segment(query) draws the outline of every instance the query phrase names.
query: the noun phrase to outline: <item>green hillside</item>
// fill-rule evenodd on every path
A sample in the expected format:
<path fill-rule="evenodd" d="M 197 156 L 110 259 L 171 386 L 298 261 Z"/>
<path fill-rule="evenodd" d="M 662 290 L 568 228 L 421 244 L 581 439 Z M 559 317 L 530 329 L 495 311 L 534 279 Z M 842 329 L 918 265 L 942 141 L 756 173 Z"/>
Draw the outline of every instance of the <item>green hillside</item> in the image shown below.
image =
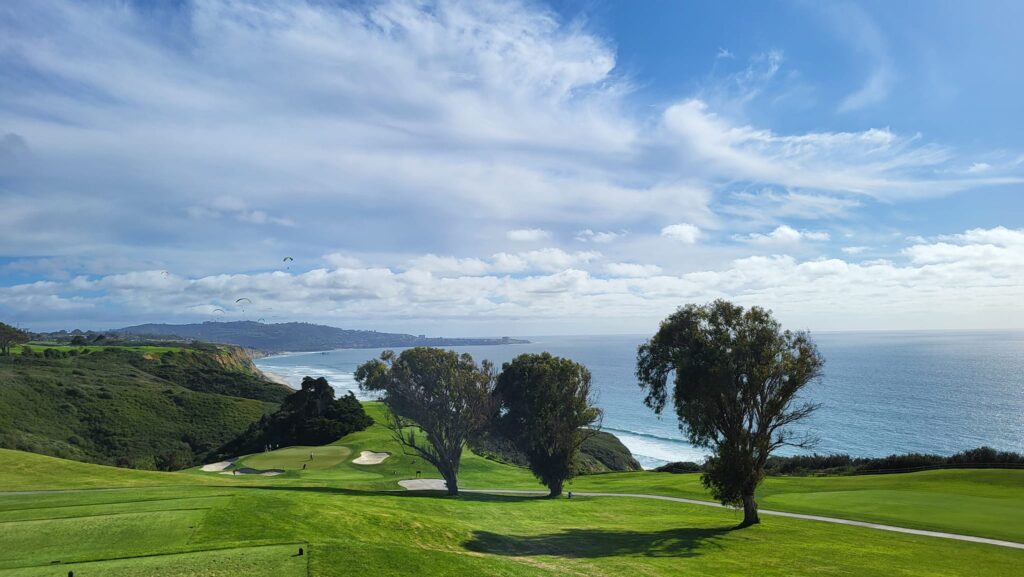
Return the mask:
<path fill-rule="evenodd" d="M 376 425 L 325 447 L 295 447 L 244 457 L 235 468 L 284 469 L 282 476 L 264 477 L 192 470 L 173 473 L 123 470 L 0 449 L 0 577 L 62 575 L 73 569 L 77 577 L 204 575 L 225 577 L 383 575 L 703 575 L 863 575 L 994 576 L 1015 574 L 1024 561 L 1023 550 L 765 515 L 761 525 L 736 530 L 741 515 L 732 510 L 627 497 L 580 497 L 553 500 L 530 496 L 465 493 L 459 497 L 400 491 L 397 480 L 437 476 L 423 462 L 402 454 L 383 426 Z M 766 507 L 866 520 L 879 513 L 863 509 L 865 502 L 887 512 L 889 523 L 1024 541 L 1019 521 L 1024 501 L 1024 470 L 955 470 L 873 477 L 770 478 L 760 498 Z M 586 476 L 575 480 L 573 491 L 596 490 L 705 497 L 695 476 L 636 472 Z M 540 488 L 526 470 L 466 453 L 461 484 L 475 488 Z M 392 453 L 382 464 L 361 466 L 351 462 L 364 451 Z M 379 419 L 380 407 L 371 403 L 367 411 Z M 990 503 L 984 510 L 970 513 L 980 503 Z"/>
<path fill-rule="evenodd" d="M 51 347 L 30 345 L 18 348 L 12 356 L 0 356 L 0 446 L 96 463 L 147 469 L 174 469 L 190 466 L 238 435 L 269 410 L 273 410 L 290 390 L 262 378 L 243 351 L 232 347 Z"/>

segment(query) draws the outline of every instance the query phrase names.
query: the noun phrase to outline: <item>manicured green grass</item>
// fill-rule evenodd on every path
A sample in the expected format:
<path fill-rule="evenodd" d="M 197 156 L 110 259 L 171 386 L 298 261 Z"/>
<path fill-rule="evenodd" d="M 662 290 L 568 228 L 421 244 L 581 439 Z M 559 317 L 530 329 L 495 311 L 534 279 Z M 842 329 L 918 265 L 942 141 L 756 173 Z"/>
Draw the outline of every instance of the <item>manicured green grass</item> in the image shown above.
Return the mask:
<path fill-rule="evenodd" d="M 235 576 L 256 577 L 298 577 L 307 575 L 307 557 L 296 557 L 297 546 L 289 545 L 249 547 L 168 555 L 162 555 L 107 561 L 28 567 L 0 572 L 5 577 L 51 577 L 67 570 L 73 571 L 77 577 L 148 577 L 152 576 L 169 577 L 231 577 Z"/>
<path fill-rule="evenodd" d="M 263 470 L 268 469 L 279 469 L 297 471 L 303 470 L 303 465 L 309 470 L 329 469 L 338 465 L 350 457 L 352 452 L 349 447 L 342 445 L 329 445 L 318 447 L 299 446 L 283 448 L 264 453 L 259 453 L 247 456 L 235 463 L 234 469 L 246 467 Z"/>
<path fill-rule="evenodd" d="M 983 470 L 942 470 L 894 475 L 871 475 L 836 477 L 770 477 L 759 487 L 758 502 L 764 508 L 882 523 L 921 529 L 958 533 L 1024 542 L 1024 471 L 987 469 Z M 350 435 L 340 442 L 355 458 L 361 451 L 388 452 L 392 455 L 380 465 L 368 466 L 353 465 L 350 458 L 324 468 L 291 472 L 276 478 L 276 482 L 311 484 L 367 490 L 399 490 L 398 480 L 412 478 L 420 471 L 422 477 L 440 477 L 431 466 L 418 457 L 404 454 L 387 429 L 378 424 L 364 431 Z M 630 472 L 581 476 L 571 482 L 567 489 L 580 492 L 635 493 L 672 496 L 712 501 L 711 495 L 701 486 L 699 474 L 677 474 L 646 472 Z M 464 455 L 459 481 L 462 488 L 485 489 L 489 488 L 543 490 L 541 486 L 527 469 L 490 461 L 467 451 Z M 277 461 L 274 453 L 289 455 L 292 449 L 283 450 L 244 458 L 238 464 L 260 469 L 272 468 L 293 469 L 292 456 Z M 383 408 L 377 403 L 368 403 L 367 412 L 379 422 L 383 420 Z M 300 449 L 298 461 L 308 459 L 308 450 Z"/>
<path fill-rule="evenodd" d="M 704 575 L 1012 575 L 1024 564 L 1024 551 L 816 522 L 765 516 L 762 525 L 736 530 L 741 514 L 731 510 L 626 497 L 557 499 L 463 493 L 459 498 L 397 491 L 397 479 L 438 475 L 419 458 L 403 454 L 387 430 L 378 424 L 329 446 L 311 449 L 318 455 L 301 470 L 310 449 L 298 447 L 246 456 L 238 466 L 287 469 L 278 477 L 229 476 L 192 470 L 182 473 L 152 473 L 88 465 L 10 451 L 0 451 L 0 491 L 38 487 L 127 487 L 119 489 L 0 495 L 0 577 L 67 574 L 116 576 L 213 575 L 225 577 L 304 574 L 316 576 L 367 575 Z M 891 523 L 1003 537 L 1000 526 L 1013 535 L 1018 530 L 1024 472 L 987 470 L 862 477 L 768 479 L 759 498 L 763 506 L 851 518 L 892 517 Z M 707 498 L 696 475 L 633 473 L 589 476 L 574 480 L 573 490 L 663 494 Z M 539 488 L 528 471 L 466 454 L 461 478 L 465 488 Z M 363 450 L 393 454 L 381 465 L 361 466 L 350 463 Z M 53 560 L 80 561 L 74 565 L 50 565 Z M 380 406 L 371 404 L 367 411 L 380 418 Z M 301 545 L 308 555 L 292 557 Z"/>

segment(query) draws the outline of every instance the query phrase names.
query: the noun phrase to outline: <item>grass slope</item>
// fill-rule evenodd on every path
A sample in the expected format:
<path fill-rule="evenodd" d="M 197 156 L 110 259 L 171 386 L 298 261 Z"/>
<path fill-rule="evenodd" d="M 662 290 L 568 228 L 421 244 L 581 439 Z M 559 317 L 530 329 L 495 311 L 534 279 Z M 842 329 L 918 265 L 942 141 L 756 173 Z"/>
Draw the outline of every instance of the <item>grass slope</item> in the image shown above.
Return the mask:
<path fill-rule="evenodd" d="M 329 446 L 315 448 L 312 463 L 304 446 L 243 457 L 236 466 L 287 469 L 278 477 L 230 476 L 193 470 L 182 473 L 154 473 L 95 466 L 0 450 L 0 491 L 32 487 L 128 487 L 119 489 L 10 494 L 0 493 L 0 577 L 28 575 L 124 576 L 189 575 L 247 576 L 297 575 L 308 569 L 309 575 L 677 575 L 1011 575 L 1024 563 L 1023 551 L 792 519 L 766 517 L 760 526 L 736 530 L 737 512 L 706 507 L 627 498 L 582 498 L 551 500 L 531 497 L 466 494 L 454 500 L 441 495 L 389 492 L 400 478 L 437 475 L 416 458 L 403 455 L 383 427 L 376 425 Z M 1023 500 L 1024 471 L 960 471 L 879 477 L 770 479 L 760 500 L 767 507 L 826 507 L 821 513 L 853 517 L 866 501 L 907 502 L 900 514 L 904 522 L 941 506 L 951 498 L 996 499 L 1012 509 Z M 643 473 L 594 475 L 576 480 L 573 488 L 703 496 L 696 476 Z M 462 483 L 474 487 L 537 487 L 527 471 L 466 454 Z M 991 534 L 1009 518 L 995 511 L 963 519 L 954 509 L 948 519 L 934 517 L 930 523 L 953 524 L 958 532 L 969 533 L 973 526 Z M 350 463 L 363 450 L 392 453 L 381 465 L 361 466 Z M 300 546 L 308 551 L 304 557 L 292 557 Z M 907 496 L 932 497 L 917 503 Z"/>
<path fill-rule="evenodd" d="M 0 446 L 99 463 L 126 465 L 145 469 L 186 467 L 244 431 L 289 392 L 284 387 L 262 379 L 238 350 L 226 348 L 178 349 L 171 347 L 83 347 L 60 352 L 60 356 L 0 356 Z"/>

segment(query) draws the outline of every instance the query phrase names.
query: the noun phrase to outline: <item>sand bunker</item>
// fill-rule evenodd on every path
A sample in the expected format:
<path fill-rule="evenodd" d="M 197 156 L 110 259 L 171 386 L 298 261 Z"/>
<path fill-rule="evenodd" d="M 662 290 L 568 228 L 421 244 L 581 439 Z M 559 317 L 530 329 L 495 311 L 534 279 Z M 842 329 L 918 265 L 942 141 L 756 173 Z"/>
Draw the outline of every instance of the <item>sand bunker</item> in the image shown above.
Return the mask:
<path fill-rule="evenodd" d="M 272 476 L 280 475 L 286 471 L 279 469 L 260 470 L 256 469 L 243 467 L 232 471 L 221 471 L 221 474 L 228 475 L 249 475 Z"/>
<path fill-rule="evenodd" d="M 399 485 L 408 490 L 440 490 L 442 491 L 447 489 L 446 482 L 442 479 L 408 479 L 404 480 L 398 481 Z"/>
<path fill-rule="evenodd" d="M 207 472 L 219 472 L 223 471 L 234 463 L 238 459 L 231 459 L 215 463 L 203 465 L 201 468 L 202 471 Z"/>
<path fill-rule="evenodd" d="M 389 457 L 389 453 L 384 452 L 380 453 L 369 451 L 362 451 L 358 457 L 352 461 L 353 464 L 366 465 L 376 465 L 382 463 L 385 459 Z"/>

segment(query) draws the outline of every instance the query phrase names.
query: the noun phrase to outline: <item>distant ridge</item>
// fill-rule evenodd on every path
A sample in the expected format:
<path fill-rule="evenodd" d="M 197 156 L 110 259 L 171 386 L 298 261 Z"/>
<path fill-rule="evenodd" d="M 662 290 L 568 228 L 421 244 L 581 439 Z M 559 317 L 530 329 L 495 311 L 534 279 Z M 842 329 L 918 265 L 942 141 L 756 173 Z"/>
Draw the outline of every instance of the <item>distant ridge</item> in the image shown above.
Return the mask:
<path fill-rule="evenodd" d="M 236 345 L 264 352 L 294 351 L 298 352 L 328 350 L 346 348 L 380 348 L 385 347 L 494 345 L 503 344 L 525 344 L 529 341 L 507 338 L 431 338 L 406 334 L 359 330 L 348 330 L 330 326 L 299 322 L 268 324 L 250 321 L 220 322 L 207 321 L 203 323 L 174 325 L 170 324 L 146 324 L 122 328 L 111 332 L 122 334 L 162 336 L 172 336 L 209 342 Z"/>

